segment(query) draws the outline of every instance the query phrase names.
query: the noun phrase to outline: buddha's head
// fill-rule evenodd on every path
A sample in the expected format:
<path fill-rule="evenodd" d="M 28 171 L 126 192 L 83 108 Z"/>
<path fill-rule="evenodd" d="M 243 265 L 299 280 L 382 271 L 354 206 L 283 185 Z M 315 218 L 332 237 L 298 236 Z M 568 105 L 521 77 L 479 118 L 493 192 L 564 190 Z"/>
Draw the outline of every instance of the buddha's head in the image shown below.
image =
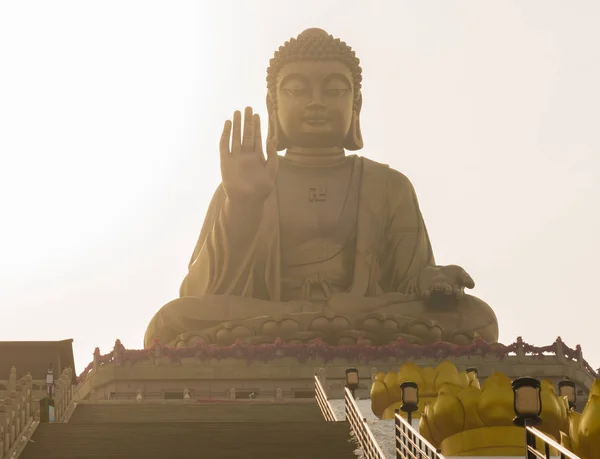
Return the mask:
<path fill-rule="evenodd" d="M 273 136 L 274 129 L 278 129 L 278 150 L 295 147 L 306 148 L 323 148 L 338 147 L 350 150 L 359 150 L 363 145 L 360 129 L 360 113 L 362 101 L 361 90 L 362 71 L 355 53 L 346 43 L 334 38 L 323 29 L 306 29 L 296 39 L 292 38 L 276 51 L 267 71 L 267 104 L 269 112 L 269 137 Z"/>

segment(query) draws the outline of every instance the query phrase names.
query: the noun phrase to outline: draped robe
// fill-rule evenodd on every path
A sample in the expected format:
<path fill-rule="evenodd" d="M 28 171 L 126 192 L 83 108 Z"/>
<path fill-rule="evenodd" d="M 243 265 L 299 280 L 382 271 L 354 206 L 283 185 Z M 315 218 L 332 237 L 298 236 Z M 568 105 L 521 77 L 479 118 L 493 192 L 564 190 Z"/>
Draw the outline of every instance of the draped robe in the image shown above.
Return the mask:
<path fill-rule="evenodd" d="M 313 246 L 313 262 L 318 262 L 344 250 L 355 261 L 347 274 L 347 292 L 354 298 L 371 297 L 383 300 L 393 294 L 394 303 L 387 302 L 378 312 L 434 321 L 444 329 L 444 339 L 451 339 L 458 331 L 469 340 L 477 332 L 488 342 L 497 342 L 498 324 L 493 310 L 484 302 L 468 294 L 452 308 L 434 309 L 420 299 L 419 276 L 424 268 L 435 264 L 430 242 L 413 186 L 405 176 L 385 165 L 360 157 L 351 157 L 354 162 L 348 194 L 356 197 L 355 213 L 342 214 L 340 231 L 352 227 L 351 247 L 343 247 L 344 238 L 332 238 L 319 246 Z M 154 339 L 167 344 L 183 333 L 209 329 L 225 322 L 284 314 L 323 311 L 323 305 L 304 297 L 292 298 L 282 294 L 283 259 L 291 255 L 281 243 L 280 207 L 278 202 L 279 190 L 285 186 L 278 181 L 264 204 L 261 223 L 247 246 L 235 248 L 228 234 L 224 210 L 226 195 L 222 185 L 218 187 L 210 203 L 203 226 L 189 265 L 189 271 L 180 288 L 180 298 L 169 303 L 158 311 L 148 326 L 145 337 L 145 346 L 149 347 Z M 277 178 L 282 179 L 281 166 Z M 303 250 L 296 250 L 303 257 Z"/>
<path fill-rule="evenodd" d="M 404 175 L 382 164 L 357 156 L 355 165 L 358 175 L 358 206 L 354 254 L 355 260 L 350 293 L 362 296 L 374 296 L 386 292 L 400 292 L 408 294 L 418 294 L 418 275 L 424 267 L 435 264 L 429 239 L 413 186 Z M 189 265 L 189 271 L 180 288 L 180 296 L 231 295 L 275 301 L 281 301 L 281 262 L 280 229 L 277 190 L 271 193 L 265 203 L 260 228 L 246 251 L 241 263 L 234 266 L 229 263 L 231 246 L 228 239 L 223 213 L 226 196 L 221 185 L 211 201 L 204 224 Z"/>

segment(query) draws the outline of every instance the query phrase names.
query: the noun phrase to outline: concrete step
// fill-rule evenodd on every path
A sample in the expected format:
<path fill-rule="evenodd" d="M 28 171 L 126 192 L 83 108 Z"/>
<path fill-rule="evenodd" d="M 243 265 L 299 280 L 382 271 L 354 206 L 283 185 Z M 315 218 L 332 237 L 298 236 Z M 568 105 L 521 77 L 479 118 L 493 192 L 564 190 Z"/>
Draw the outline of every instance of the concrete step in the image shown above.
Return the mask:
<path fill-rule="evenodd" d="M 203 404 L 196 403 L 184 404 L 143 404 L 79 404 L 70 419 L 70 423 L 89 422 L 149 422 L 164 421 L 183 422 L 206 421 L 216 422 L 227 421 L 248 422 L 261 421 L 284 422 L 292 421 L 315 422 L 324 421 L 316 404 L 273 404 L 247 403 Z"/>
<path fill-rule="evenodd" d="M 112 423 L 40 424 L 33 437 L 34 443 L 29 443 L 21 457 L 25 459 L 93 459 L 99 458 L 182 459 L 235 459 L 239 458 L 284 459 L 349 459 L 353 457 L 354 445 L 349 442 L 349 432 L 347 423 L 271 422 L 254 422 L 250 423 L 230 422 L 119 422 Z"/>

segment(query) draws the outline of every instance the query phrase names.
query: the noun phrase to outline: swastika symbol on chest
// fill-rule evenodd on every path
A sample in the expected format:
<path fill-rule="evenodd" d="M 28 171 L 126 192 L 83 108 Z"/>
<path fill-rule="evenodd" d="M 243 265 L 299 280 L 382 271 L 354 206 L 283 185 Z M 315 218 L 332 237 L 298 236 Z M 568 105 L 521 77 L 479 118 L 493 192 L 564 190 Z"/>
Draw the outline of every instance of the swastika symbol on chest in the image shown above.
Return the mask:
<path fill-rule="evenodd" d="M 309 201 L 312 202 L 323 202 L 327 200 L 327 193 L 325 189 L 318 187 L 310 187 L 309 190 Z"/>

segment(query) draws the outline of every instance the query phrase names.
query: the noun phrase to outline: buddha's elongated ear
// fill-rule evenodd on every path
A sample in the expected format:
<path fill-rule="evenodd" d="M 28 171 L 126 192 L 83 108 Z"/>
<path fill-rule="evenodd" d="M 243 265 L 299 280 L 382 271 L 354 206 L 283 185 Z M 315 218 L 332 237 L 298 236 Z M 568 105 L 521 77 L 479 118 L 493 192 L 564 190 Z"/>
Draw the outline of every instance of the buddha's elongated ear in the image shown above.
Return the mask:
<path fill-rule="evenodd" d="M 275 132 L 277 132 L 278 141 L 277 144 L 277 151 L 281 151 L 287 149 L 287 141 L 281 129 L 280 130 L 275 104 L 272 97 L 270 93 L 267 93 L 266 101 L 268 113 L 268 126 L 267 145 L 275 135 Z"/>
<path fill-rule="evenodd" d="M 358 97 L 355 103 L 353 113 L 350 129 L 347 136 L 345 140 L 344 147 L 347 150 L 354 151 L 362 149 L 364 145 L 360 125 L 360 114 L 362 106 L 362 93 L 359 93 Z"/>

